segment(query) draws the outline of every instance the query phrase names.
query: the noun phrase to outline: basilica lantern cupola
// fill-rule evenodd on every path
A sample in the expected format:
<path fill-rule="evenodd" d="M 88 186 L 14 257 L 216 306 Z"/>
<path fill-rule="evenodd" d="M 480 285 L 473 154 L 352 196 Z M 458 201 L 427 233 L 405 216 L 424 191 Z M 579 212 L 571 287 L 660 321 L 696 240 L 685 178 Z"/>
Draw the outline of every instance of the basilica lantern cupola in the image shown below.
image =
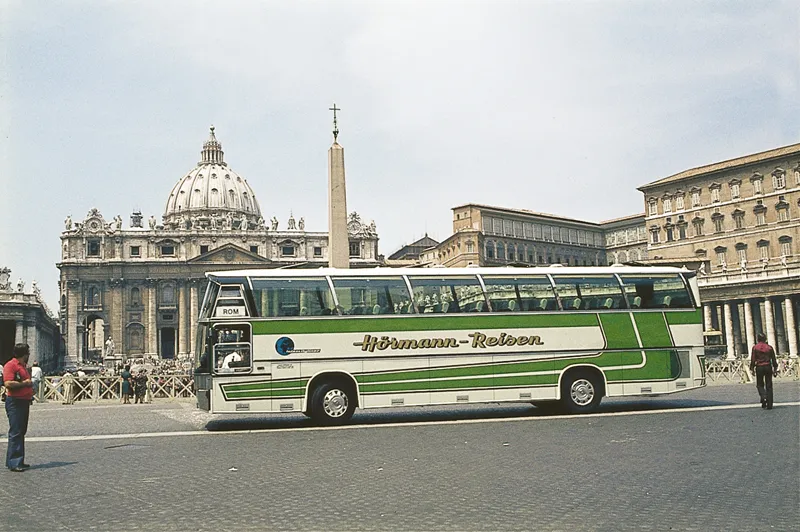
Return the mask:
<path fill-rule="evenodd" d="M 163 217 L 164 227 L 170 229 L 211 229 L 220 228 L 245 230 L 258 225 L 261 218 L 260 208 L 253 191 L 245 179 L 231 169 L 224 160 L 224 152 L 215 132 L 215 128 L 211 126 L 208 140 L 203 144 L 200 162 L 180 180 L 173 188 L 168 199 Z"/>

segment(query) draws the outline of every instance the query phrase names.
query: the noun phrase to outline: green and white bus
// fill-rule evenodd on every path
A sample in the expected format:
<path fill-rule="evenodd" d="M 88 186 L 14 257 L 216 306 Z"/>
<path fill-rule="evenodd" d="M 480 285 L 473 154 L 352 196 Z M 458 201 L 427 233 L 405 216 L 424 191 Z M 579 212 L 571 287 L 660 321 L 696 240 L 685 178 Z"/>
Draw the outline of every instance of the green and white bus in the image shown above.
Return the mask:
<path fill-rule="evenodd" d="M 603 397 L 662 395 L 704 386 L 704 343 L 698 285 L 693 271 L 663 267 L 549 267 L 533 268 L 407 268 L 286 270 L 276 269 L 210 272 L 198 323 L 195 364 L 195 384 L 199 408 L 215 413 L 301 412 L 324 424 L 344 423 L 359 408 L 511 402 L 559 405 L 571 413 L 593 412 Z"/>

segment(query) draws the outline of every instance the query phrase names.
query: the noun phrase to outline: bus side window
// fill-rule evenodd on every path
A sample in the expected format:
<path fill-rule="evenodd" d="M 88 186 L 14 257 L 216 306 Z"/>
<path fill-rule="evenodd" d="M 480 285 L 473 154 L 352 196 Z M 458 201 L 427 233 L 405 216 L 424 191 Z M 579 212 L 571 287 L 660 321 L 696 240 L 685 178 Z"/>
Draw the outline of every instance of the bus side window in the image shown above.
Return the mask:
<path fill-rule="evenodd" d="M 626 307 L 624 296 L 619 283 L 613 275 L 594 275 L 580 277 L 554 276 L 557 291 L 562 303 L 562 309 L 570 311 L 587 310 L 602 312 Z"/>
<path fill-rule="evenodd" d="M 682 279 L 679 275 L 653 275 L 651 276 L 621 276 L 625 289 L 625 293 L 631 308 L 652 309 L 680 309 L 693 308 L 691 298 Z"/>

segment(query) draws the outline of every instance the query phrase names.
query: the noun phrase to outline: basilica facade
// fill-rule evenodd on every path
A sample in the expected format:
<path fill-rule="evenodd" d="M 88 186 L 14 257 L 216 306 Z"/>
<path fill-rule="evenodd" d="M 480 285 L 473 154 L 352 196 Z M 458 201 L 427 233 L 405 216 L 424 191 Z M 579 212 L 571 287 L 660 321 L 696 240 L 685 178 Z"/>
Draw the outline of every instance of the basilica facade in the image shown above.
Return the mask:
<path fill-rule="evenodd" d="M 61 236 L 60 289 L 61 330 L 66 344 L 66 366 L 133 357 L 181 358 L 193 352 L 198 311 L 205 291 L 205 272 L 226 269 L 300 267 L 318 268 L 328 265 L 328 233 L 307 231 L 303 217 L 296 221 L 291 214 L 284 228 L 275 216 L 265 221 L 253 190 L 245 179 L 230 168 L 224 158 L 224 152 L 212 126 L 209 139 L 203 144 L 200 162 L 177 181 L 170 192 L 160 221 L 151 215 L 146 222 L 141 212 L 134 212 L 126 229 L 120 215 L 108 221 L 98 209 L 91 209 L 83 220 L 75 222 L 68 216 Z M 378 238 L 374 222 L 364 223 L 354 211 L 348 218 L 350 267 L 373 267 L 379 265 Z"/>

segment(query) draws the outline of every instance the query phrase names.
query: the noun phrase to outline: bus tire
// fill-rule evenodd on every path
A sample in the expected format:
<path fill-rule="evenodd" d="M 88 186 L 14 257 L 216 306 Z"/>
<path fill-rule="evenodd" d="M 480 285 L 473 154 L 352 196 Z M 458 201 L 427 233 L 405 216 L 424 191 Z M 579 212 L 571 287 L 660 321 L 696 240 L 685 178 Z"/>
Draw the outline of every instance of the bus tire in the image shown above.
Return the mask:
<path fill-rule="evenodd" d="M 577 414 L 588 413 L 594 411 L 600 403 L 603 395 L 602 388 L 602 384 L 598 376 L 591 371 L 583 370 L 576 370 L 567 373 L 562 379 L 561 392 L 561 404 L 563 409 L 568 413 Z"/>
<path fill-rule="evenodd" d="M 319 385 L 314 391 L 312 395 L 310 412 L 313 420 L 319 424 L 328 425 L 338 425 L 347 422 L 353 415 L 356 405 L 356 400 L 352 387 L 347 385 L 341 381 L 330 381 Z"/>

